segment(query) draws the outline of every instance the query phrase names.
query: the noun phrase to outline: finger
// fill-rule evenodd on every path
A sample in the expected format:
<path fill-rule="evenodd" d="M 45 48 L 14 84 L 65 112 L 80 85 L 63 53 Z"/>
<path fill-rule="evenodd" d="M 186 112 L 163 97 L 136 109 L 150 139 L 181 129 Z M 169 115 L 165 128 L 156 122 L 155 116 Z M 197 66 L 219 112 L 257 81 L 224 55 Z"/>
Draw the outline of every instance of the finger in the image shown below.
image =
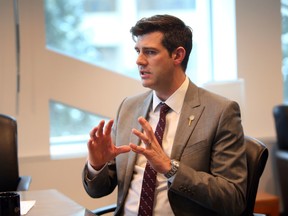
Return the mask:
<path fill-rule="evenodd" d="M 131 147 L 126 145 L 124 146 L 122 146 L 116 147 L 116 156 L 120 154 L 129 152 L 131 149 Z"/>
<path fill-rule="evenodd" d="M 90 145 L 92 145 L 93 141 L 92 139 L 89 139 L 87 143 L 88 147 Z"/>
<path fill-rule="evenodd" d="M 151 138 L 153 137 L 154 133 L 152 128 L 148 121 L 144 118 L 143 117 L 139 117 L 138 120 L 138 121 L 142 127 L 148 137 Z"/>
<path fill-rule="evenodd" d="M 98 129 L 98 125 L 97 127 L 95 127 L 91 130 L 89 134 L 91 139 L 95 139 L 96 137 L 96 133 Z"/>
<path fill-rule="evenodd" d="M 103 135 L 103 128 L 105 124 L 105 121 L 103 120 L 101 120 L 98 126 L 98 130 L 96 132 L 96 136 L 100 137 L 101 136 Z"/>
<path fill-rule="evenodd" d="M 145 143 L 146 147 L 151 147 L 152 143 L 149 139 L 147 143 Z"/>
<path fill-rule="evenodd" d="M 94 143 L 93 139 L 89 139 L 87 143 L 88 150 L 92 149 L 92 148 L 94 144 Z"/>
<path fill-rule="evenodd" d="M 136 129 L 132 129 L 132 133 L 139 137 L 139 139 L 141 139 L 142 140 L 144 144 L 149 145 L 151 145 L 151 141 L 145 134 L 141 132 Z"/>
<path fill-rule="evenodd" d="M 142 155 L 145 151 L 145 148 L 143 148 L 140 146 L 138 146 L 132 143 L 129 144 L 129 145 L 132 151 L 136 153 L 141 153 Z"/>
<path fill-rule="evenodd" d="M 105 127 L 104 134 L 105 135 L 110 135 L 112 130 L 112 125 L 113 127 L 114 120 L 109 120 L 109 121 Z"/>

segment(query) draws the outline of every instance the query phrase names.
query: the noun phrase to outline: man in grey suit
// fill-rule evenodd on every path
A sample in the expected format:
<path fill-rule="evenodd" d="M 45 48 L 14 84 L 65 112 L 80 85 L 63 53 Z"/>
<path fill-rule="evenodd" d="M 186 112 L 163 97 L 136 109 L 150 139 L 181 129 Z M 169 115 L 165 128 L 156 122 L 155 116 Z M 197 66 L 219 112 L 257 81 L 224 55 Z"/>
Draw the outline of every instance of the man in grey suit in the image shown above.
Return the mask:
<path fill-rule="evenodd" d="M 91 197 L 98 198 L 109 194 L 118 186 L 117 208 L 114 215 L 137 215 L 139 210 L 142 183 L 146 162 L 157 172 L 157 178 L 152 209 L 153 215 L 183 215 L 202 216 L 225 215 L 229 216 L 240 215 L 245 207 L 245 198 L 247 182 L 247 172 L 243 130 L 241 123 L 240 110 L 237 103 L 198 87 L 190 81 L 185 74 L 190 53 L 192 49 L 192 30 L 178 18 L 168 15 L 158 15 L 139 20 L 131 30 L 135 43 L 135 49 L 138 54 L 137 63 L 143 87 L 152 89 L 144 94 L 126 98 L 121 104 L 115 119 L 108 122 L 101 121 L 90 133 L 90 139 L 88 143 L 88 158 L 83 171 L 83 184 L 87 192 Z M 161 147 L 154 133 L 159 116 L 159 104 L 165 102 L 170 108 L 166 116 L 166 124 Z"/>

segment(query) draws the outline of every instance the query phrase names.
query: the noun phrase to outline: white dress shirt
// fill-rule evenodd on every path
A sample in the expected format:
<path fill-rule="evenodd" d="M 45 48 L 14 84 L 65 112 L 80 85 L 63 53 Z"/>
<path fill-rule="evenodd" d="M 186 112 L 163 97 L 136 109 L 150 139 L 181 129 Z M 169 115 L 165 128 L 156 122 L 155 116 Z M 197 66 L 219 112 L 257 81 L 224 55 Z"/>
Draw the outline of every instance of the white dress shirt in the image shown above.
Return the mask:
<path fill-rule="evenodd" d="M 188 88 L 189 82 L 187 76 L 183 83 L 165 102 L 171 109 L 166 116 L 166 124 L 162 142 L 162 147 L 165 153 L 170 156 L 177 128 L 181 110 L 182 108 L 186 92 Z M 147 160 L 143 155 L 139 154 L 135 165 L 134 170 L 133 176 L 125 203 L 124 214 L 126 216 L 134 216 L 138 214 L 138 210 L 140 202 L 140 197 L 144 172 Z M 156 216 L 170 215 L 174 215 L 168 200 L 167 191 L 167 178 L 162 174 L 157 173 L 157 179 L 155 193 L 154 206 L 153 215 Z M 156 95 L 153 91 L 153 104 L 149 112 L 149 118 L 148 120 L 154 131 L 155 131 L 159 119 L 160 109 L 158 105 L 162 102 Z M 145 147 L 145 145 L 142 141 L 141 146 Z"/>

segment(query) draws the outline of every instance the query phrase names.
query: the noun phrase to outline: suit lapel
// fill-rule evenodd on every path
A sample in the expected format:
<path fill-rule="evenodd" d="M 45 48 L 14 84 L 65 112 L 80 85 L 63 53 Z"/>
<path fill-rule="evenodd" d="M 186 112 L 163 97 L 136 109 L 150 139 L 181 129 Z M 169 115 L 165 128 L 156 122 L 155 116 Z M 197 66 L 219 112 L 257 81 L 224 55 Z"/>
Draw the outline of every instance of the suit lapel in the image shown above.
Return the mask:
<path fill-rule="evenodd" d="M 140 131 L 142 130 L 142 128 L 137 119 L 141 116 L 147 118 L 147 117 L 152 100 L 152 90 L 151 92 L 145 99 L 143 103 L 139 102 L 139 106 L 136 112 L 134 117 L 135 119 L 133 122 L 132 128 L 134 128 Z M 126 182 L 130 182 L 130 180 L 132 177 L 135 161 L 136 163 L 137 154 L 130 150 L 129 155 L 127 169 L 125 180 Z M 135 135 L 131 133 L 130 141 L 135 144 L 141 145 L 140 144 L 141 142 L 139 138 Z M 127 187 L 130 185 L 126 185 Z M 128 191 L 128 187 L 127 190 L 124 191 Z"/>
<path fill-rule="evenodd" d="M 190 81 L 189 85 L 184 101 L 180 116 L 180 117 L 175 136 L 171 154 L 171 158 L 175 158 L 175 159 L 179 160 L 187 143 L 188 140 L 192 134 L 195 127 L 204 109 L 205 108 L 200 105 L 199 95 L 199 91 L 198 87 L 191 82 Z"/>
<path fill-rule="evenodd" d="M 134 119 L 132 122 L 132 128 L 134 128 L 140 131 L 142 130 L 142 128 L 140 124 L 138 123 L 138 119 L 141 115 L 142 116 L 147 119 L 149 111 L 150 106 L 152 102 L 152 99 L 153 95 L 151 90 L 151 93 L 144 99 L 143 103 L 139 102 L 139 105 L 137 109 L 136 110 L 135 114 Z M 130 140 L 132 143 L 140 145 L 140 140 L 138 137 L 131 133 Z"/>

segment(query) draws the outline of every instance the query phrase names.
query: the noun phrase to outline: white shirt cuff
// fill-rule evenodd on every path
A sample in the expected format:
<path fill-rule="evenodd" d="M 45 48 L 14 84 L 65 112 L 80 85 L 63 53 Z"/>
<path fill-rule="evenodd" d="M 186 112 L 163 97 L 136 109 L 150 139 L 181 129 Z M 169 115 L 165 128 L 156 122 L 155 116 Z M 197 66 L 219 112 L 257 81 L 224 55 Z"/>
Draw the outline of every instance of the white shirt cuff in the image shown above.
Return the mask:
<path fill-rule="evenodd" d="M 87 162 L 88 174 L 89 179 L 91 179 L 97 176 L 107 165 L 107 163 L 99 170 L 95 170 L 91 165 L 89 162 Z"/>

